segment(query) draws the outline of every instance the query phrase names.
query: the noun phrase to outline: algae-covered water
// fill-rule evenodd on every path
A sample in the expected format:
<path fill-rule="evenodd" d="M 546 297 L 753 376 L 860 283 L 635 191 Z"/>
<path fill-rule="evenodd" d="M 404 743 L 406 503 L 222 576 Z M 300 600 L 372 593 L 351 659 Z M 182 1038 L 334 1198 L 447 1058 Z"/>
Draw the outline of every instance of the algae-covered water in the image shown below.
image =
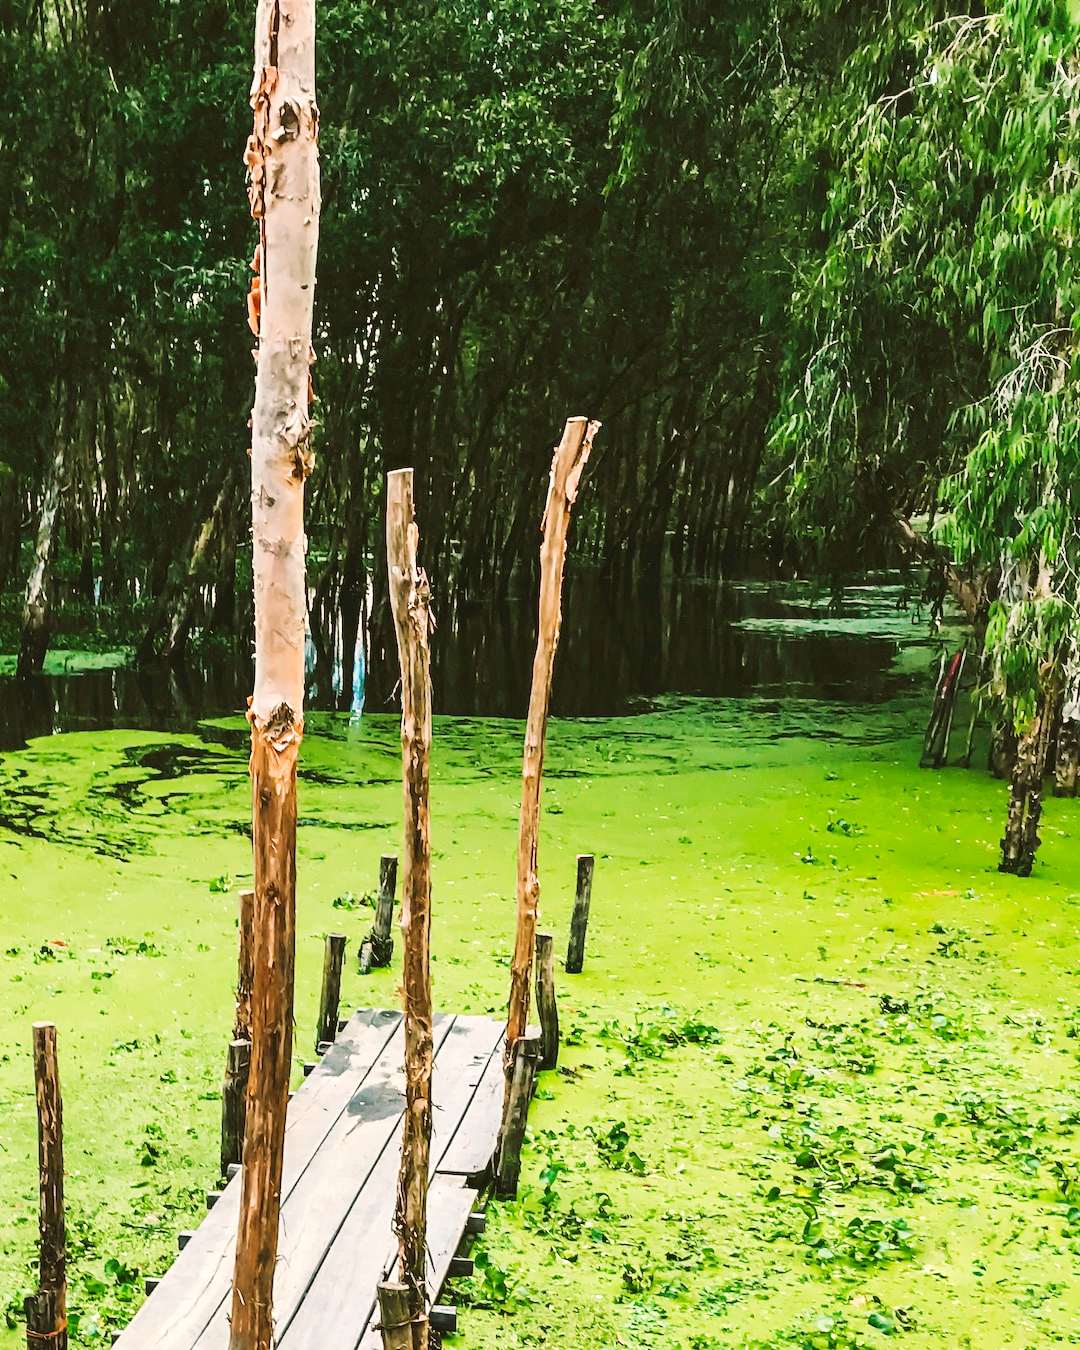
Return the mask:
<path fill-rule="evenodd" d="M 639 715 L 552 721 L 541 856 L 543 920 L 564 947 L 577 852 L 598 858 L 585 972 L 558 980 L 564 1040 L 559 1072 L 545 1076 L 533 1108 L 520 1199 L 493 1206 L 472 1279 L 459 1287 L 460 1345 L 468 1350 L 868 1346 L 1020 1348 L 1080 1344 L 1080 939 L 1080 815 L 1076 802 L 1048 801 L 1037 875 L 1027 882 L 995 871 L 1005 789 L 980 770 L 916 768 L 931 648 L 880 592 L 869 592 L 822 637 L 799 627 L 812 614 L 729 614 L 731 651 L 827 640 L 828 655 L 797 652 L 794 680 L 746 680 L 739 697 L 654 696 Z M 0 1280 L 11 1324 L 32 1278 L 36 1187 L 29 1023 L 44 1016 L 58 1022 L 65 1099 L 75 1344 L 103 1344 L 141 1300 L 143 1276 L 161 1273 L 215 1178 L 220 1079 L 231 1016 L 236 889 L 248 880 L 246 737 L 239 715 L 203 717 L 186 731 L 121 728 L 115 698 L 106 724 L 32 739 L 0 756 L 0 873 L 4 881 L 0 1003 Z M 437 717 L 433 785 L 435 996 L 442 1007 L 499 1013 L 508 985 L 521 723 L 501 718 Z M 396 717 L 312 713 L 302 755 L 296 1063 L 310 1052 L 324 932 L 350 934 L 347 1005 L 393 1004 L 396 972 L 360 978 L 353 963 L 381 853 L 397 848 L 401 801 Z M 0 1333 L 3 1350 L 22 1341 L 15 1324 Z"/>

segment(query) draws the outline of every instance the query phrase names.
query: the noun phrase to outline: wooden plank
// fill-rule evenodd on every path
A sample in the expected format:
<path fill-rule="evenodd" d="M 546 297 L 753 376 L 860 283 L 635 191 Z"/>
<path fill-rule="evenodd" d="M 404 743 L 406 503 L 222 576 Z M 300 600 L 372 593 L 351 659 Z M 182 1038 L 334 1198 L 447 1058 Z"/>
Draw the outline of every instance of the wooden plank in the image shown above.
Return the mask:
<path fill-rule="evenodd" d="M 217 1203 L 163 1278 L 153 1296 L 143 1306 L 116 1343 L 124 1350 L 190 1350 L 216 1305 L 211 1294 L 224 1278 L 226 1289 L 231 1278 L 240 1196 L 240 1177 L 229 1182 Z M 401 1016 L 398 1012 L 366 1011 L 355 1014 L 338 1040 L 292 1099 L 287 1120 L 283 1193 L 289 1193 L 334 1124 L 401 1028 Z"/>
<path fill-rule="evenodd" d="M 464 1177 L 438 1173 L 432 1180 L 428 1195 L 428 1255 L 427 1278 L 429 1296 L 432 1303 L 437 1302 L 448 1275 L 450 1264 L 463 1237 L 468 1219 L 477 1200 L 477 1192 L 465 1184 Z M 372 1315 L 353 1350 L 381 1350 L 382 1343 L 381 1334 L 377 1328 L 377 1318 Z"/>
<path fill-rule="evenodd" d="M 328 1248 L 295 1315 L 286 1323 L 278 1321 L 279 1350 L 354 1350 L 373 1317 L 377 1285 L 396 1251 L 391 1234 L 400 1134 L 396 1131 L 336 1233 L 327 1235 Z M 434 1166 L 454 1136 L 482 1078 L 495 1044 L 501 1039 L 502 1028 L 487 1018 L 459 1017 L 435 1058 L 432 1160 Z M 462 1230 L 476 1196 L 472 1192 L 461 1224 Z M 448 1189 L 461 1189 L 461 1178 L 449 1178 Z"/>
<path fill-rule="evenodd" d="M 279 1341 L 304 1299 L 313 1278 L 357 1198 L 369 1187 L 384 1155 L 398 1134 L 403 1113 L 403 1036 L 394 1035 L 379 1060 L 342 1112 L 281 1206 L 281 1232 L 273 1290 L 275 1325 Z M 229 1342 L 229 1280 L 215 1282 L 216 1306 L 209 1306 L 203 1328 L 192 1343 L 199 1350 L 227 1350 Z M 454 1030 L 454 1018 L 435 1018 L 434 1037 L 436 1052 Z M 393 1184 L 387 1188 L 393 1197 Z"/>
<path fill-rule="evenodd" d="M 477 1090 L 455 1133 L 437 1166 L 437 1173 L 460 1175 L 473 1185 L 487 1179 L 497 1144 L 501 1121 L 505 1082 L 502 1051 L 503 1035 L 500 1027 L 498 1038 L 485 1067 Z"/>

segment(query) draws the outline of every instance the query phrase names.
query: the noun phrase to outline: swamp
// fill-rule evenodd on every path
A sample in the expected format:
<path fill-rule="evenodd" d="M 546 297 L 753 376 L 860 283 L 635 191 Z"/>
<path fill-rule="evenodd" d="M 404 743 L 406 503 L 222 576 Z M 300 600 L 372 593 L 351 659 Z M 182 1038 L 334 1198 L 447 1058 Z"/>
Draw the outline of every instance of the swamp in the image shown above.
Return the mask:
<path fill-rule="evenodd" d="M 184 0 L 0 0 L 0 745 L 0 1350 L 886 1350 L 1042 1350 L 1080 1340 L 1080 0 Z"/>

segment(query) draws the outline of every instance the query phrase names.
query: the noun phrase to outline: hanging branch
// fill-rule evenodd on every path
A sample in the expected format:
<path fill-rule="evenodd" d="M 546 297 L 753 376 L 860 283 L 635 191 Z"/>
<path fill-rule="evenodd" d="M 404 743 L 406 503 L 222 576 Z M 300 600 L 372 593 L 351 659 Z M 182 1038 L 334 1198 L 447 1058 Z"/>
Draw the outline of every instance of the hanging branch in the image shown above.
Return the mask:
<path fill-rule="evenodd" d="M 554 452 L 542 528 L 538 633 L 524 746 L 517 868 L 517 925 L 512 963 L 506 1044 L 508 1087 L 516 1045 L 525 1034 L 529 1011 L 530 985 L 539 903 L 537 864 L 541 783 L 553 667 L 561 620 L 561 597 L 569 521 L 579 482 L 600 424 L 580 416 L 567 419 L 562 439 Z"/>
<path fill-rule="evenodd" d="M 255 398 L 251 424 L 252 517 L 256 671 L 250 707 L 255 892 L 254 925 L 254 979 L 251 997 L 251 1056 L 245 1120 L 244 1159 L 231 1314 L 230 1350 L 271 1350 L 273 1277 L 277 1253 L 284 1134 L 291 1064 L 295 930 L 296 768 L 303 727 L 305 592 L 304 484 L 310 471 L 311 333 L 320 201 L 315 90 L 315 0 L 258 0 L 251 100 L 255 121 L 244 158 L 249 170 L 249 203 L 260 230 L 248 317 L 258 342 Z"/>
<path fill-rule="evenodd" d="M 430 634 L 433 628 L 428 580 L 417 562 L 418 531 L 414 515 L 412 468 L 388 474 L 386 528 L 388 579 L 401 671 L 404 832 L 401 919 L 404 977 L 406 1106 L 394 1224 L 398 1240 L 399 1279 L 406 1287 L 413 1350 L 428 1350 L 428 1324 L 425 1274 L 433 1048 L 430 942 L 431 853 L 429 829 L 429 799 L 431 727 Z M 380 1287 L 380 1305 L 383 1309 L 384 1346 L 402 1345 L 400 1317 L 391 1317 L 392 1292 L 400 1287 L 387 1283 Z"/>

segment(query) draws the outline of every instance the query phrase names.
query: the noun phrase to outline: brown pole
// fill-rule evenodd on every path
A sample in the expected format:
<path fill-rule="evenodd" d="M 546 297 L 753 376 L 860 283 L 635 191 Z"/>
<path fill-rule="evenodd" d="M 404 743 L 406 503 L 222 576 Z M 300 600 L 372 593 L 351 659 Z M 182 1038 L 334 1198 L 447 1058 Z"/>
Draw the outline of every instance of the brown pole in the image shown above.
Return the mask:
<path fill-rule="evenodd" d="M 401 670 L 404 831 L 401 919 L 404 977 L 406 1105 L 394 1226 L 398 1239 L 399 1279 L 408 1289 L 413 1350 L 428 1350 L 428 1319 L 425 1275 L 433 1049 L 430 942 L 431 856 L 429 826 L 429 761 L 432 729 L 429 639 L 432 626 L 429 581 L 417 562 L 418 531 L 414 513 L 412 468 L 388 474 L 386 529 L 388 576 Z M 384 1326 L 384 1347 L 401 1344 L 387 1337 L 391 1329 Z"/>
<path fill-rule="evenodd" d="M 553 667 L 561 620 L 561 598 L 569 520 L 581 475 L 600 424 L 581 416 L 566 421 L 561 443 L 555 448 L 543 521 L 540 554 L 541 569 L 538 629 L 524 747 L 517 869 L 517 922 L 512 964 L 506 1041 L 507 1105 L 511 1086 L 515 1047 L 525 1033 L 529 1014 L 530 986 L 539 904 L 539 883 L 537 868 L 541 783 Z"/>
<path fill-rule="evenodd" d="M 253 130 L 245 151 L 250 208 L 259 229 L 248 320 L 257 338 L 255 399 L 251 417 L 251 486 L 255 620 L 255 685 L 250 703 L 254 873 L 254 976 L 251 1001 L 251 1059 L 245 1117 L 244 1161 L 230 1322 L 230 1350 L 271 1350 L 273 1273 L 277 1256 L 282 1161 L 292 1052 L 295 931 L 296 769 L 303 729 L 304 645 L 306 623 L 304 485 L 310 469 L 311 336 L 320 203 L 315 82 L 315 0 L 258 0 L 254 41 Z"/>
<path fill-rule="evenodd" d="M 41 1350 L 45 1346 L 68 1350 L 62 1101 L 58 1068 L 56 1029 L 53 1023 L 42 1022 L 33 1024 L 33 1046 L 38 1125 L 39 1197 L 39 1290 L 25 1300 L 28 1350 Z"/>
<path fill-rule="evenodd" d="M 324 946 L 324 959 L 318 1024 L 315 1039 L 316 1049 L 335 1040 L 337 1033 L 338 1016 L 346 940 L 346 935 L 333 933 L 326 936 Z"/>
<path fill-rule="evenodd" d="M 251 1040 L 251 1003 L 255 964 L 254 941 L 255 890 L 246 889 L 239 893 L 239 921 L 238 972 L 233 1037 L 237 1040 Z"/>

